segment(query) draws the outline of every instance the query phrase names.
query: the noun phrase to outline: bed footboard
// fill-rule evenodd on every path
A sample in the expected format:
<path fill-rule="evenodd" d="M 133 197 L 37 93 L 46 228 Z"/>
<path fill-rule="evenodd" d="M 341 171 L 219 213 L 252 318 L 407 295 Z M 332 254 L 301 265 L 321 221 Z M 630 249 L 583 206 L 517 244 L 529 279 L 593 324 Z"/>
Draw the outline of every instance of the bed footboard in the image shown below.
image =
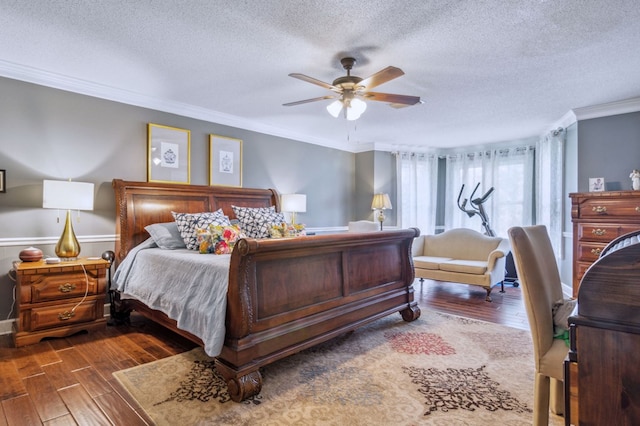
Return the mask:
<path fill-rule="evenodd" d="M 283 239 L 256 240 L 244 239 L 238 242 L 232 255 L 227 307 L 225 344 L 221 354 L 216 360 L 217 369 L 227 381 L 231 398 L 236 402 L 260 393 L 263 382 L 258 368 L 395 312 L 400 312 L 404 321 L 412 321 L 420 317 L 420 310 L 414 299 L 413 288 L 414 272 L 411 255 L 411 243 L 420 230 L 412 229 L 359 234 L 341 234 Z"/>

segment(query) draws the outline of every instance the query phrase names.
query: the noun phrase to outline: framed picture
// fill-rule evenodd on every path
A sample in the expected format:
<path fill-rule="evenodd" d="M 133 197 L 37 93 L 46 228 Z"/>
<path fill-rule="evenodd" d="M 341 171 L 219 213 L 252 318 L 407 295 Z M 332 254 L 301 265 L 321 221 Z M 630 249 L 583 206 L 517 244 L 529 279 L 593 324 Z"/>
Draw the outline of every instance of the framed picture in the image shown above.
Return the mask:
<path fill-rule="evenodd" d="M 0 170 L 0 193 L 6 193 L 6 170 Z"/>
<path fill-rule="evenodd" d="M 589 192 L 595 192 L 604 191 L 605 189 L 605 183 L 604 178 L 600 177 L 596 178 L 589 178 Z"/>
<path fill-rule="evenodd" d="M 242 187 L 242 158 L 243 152 L 242 148 L 243 140 L 211 134 L 210 137 L 210 158 L 209 165 L 210 172 L 209 185 L 217 185 L 238 187 Z"/>
<path fill-rule="evenodd" d="M 190 131 L 185 129 L 176 128 L 157 124 L 148 123 L 148 182 L 156 182 L 179 183 L 190 184 Z"/>

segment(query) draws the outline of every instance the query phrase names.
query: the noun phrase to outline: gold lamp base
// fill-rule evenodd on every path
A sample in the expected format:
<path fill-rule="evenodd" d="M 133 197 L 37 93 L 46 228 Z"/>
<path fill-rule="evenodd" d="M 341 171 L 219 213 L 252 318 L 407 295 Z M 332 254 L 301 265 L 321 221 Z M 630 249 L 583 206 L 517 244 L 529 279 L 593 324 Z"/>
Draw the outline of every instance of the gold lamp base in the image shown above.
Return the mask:
<path fill-rule="evenodd" d="M 80 246 L 74 232 L 71 220 L 71 211 L 67 210 L 66 220 L 63 232 L 55 248 L 56 257 L 57 256 L 63 261 L 71 261 L 76 260 L 80 252 Z"/>

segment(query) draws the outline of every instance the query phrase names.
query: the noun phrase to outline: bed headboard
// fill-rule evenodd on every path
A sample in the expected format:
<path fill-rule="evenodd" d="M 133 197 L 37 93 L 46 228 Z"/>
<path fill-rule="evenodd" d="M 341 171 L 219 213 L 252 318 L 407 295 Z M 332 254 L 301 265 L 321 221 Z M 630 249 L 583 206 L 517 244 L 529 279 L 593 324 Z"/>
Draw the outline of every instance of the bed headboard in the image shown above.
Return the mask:
<path fill-rule="evenodd" d="M 255 189 L 215 186 L 193 185 L 147 182 L 137 182 L 114 179 L 112 183 L 115 192 L 116 208 L 116 242 L 115 247 L 116 263 L 120 262 L 132 248 L 147 239 L 149 235 L 144 227 L 150 224 L 174 221 L 171 211 L 188 213 L 211 212 L 221 208 L 230 219 L 236 218 L 231 206 L 262 207 L 276 206 L 276 211 L 280 211 L 279 195 L 275 189 Z"/>

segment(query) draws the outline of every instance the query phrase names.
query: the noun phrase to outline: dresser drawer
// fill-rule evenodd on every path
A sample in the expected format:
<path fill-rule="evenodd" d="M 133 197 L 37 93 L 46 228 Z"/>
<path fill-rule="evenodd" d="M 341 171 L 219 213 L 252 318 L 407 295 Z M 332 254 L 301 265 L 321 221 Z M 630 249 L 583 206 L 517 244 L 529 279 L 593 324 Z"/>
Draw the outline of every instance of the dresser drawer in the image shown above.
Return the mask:
<path fill-rule="evenodd" d="M 637 200 L 633 199 L 622 200 L 610 199 L 590 199 L 583 202 L 580 208 L 580 217 L 584 218 L 599 217 L 617 217 L 636 218 L 640 221 L 640 199 Z"/>
<path fill-rule="evenodd" d="M 30 331 L 34 331 L 62 326 L 66 325 L 92 321 L 97 318 L 96 303 L 95 299 L 82 302 L 73 312 L 72 310 L 78 303 L 59 304 L 54 306 L 42 307 L 35 307 L 30 310 Z"/>
<path fill-rule="evenodd" d="M 577 250 L 577 261 L 587 261 L 592 262 L 598 259 L 600 254 L 607 244 L 604 243 L 579 242 Z"/>
<path fill-rule="evenodd" d="M 637 230 L 640 226 L 636 224 L 615 224 L 593 223 L 578 223 L 578 241 L 590 241 L 607 243 L 621 235 Z"/>
<path fill-rule="evenodd" d="M 30 290 L 30 302 L 33 303 L 77 297 L 81 297 L 88 291 L 87 295 L 92 295 L 96 294 L 97 284 L 97 280 L 94 274 L 74 273 L 36 275 L 31 277 Z"/>
<path fill-rule="evenodd" d="M 588 269 L 593 263 L 594 262 L 576 262 L 576 282 L 580 282 L 585 273 Z"/>

